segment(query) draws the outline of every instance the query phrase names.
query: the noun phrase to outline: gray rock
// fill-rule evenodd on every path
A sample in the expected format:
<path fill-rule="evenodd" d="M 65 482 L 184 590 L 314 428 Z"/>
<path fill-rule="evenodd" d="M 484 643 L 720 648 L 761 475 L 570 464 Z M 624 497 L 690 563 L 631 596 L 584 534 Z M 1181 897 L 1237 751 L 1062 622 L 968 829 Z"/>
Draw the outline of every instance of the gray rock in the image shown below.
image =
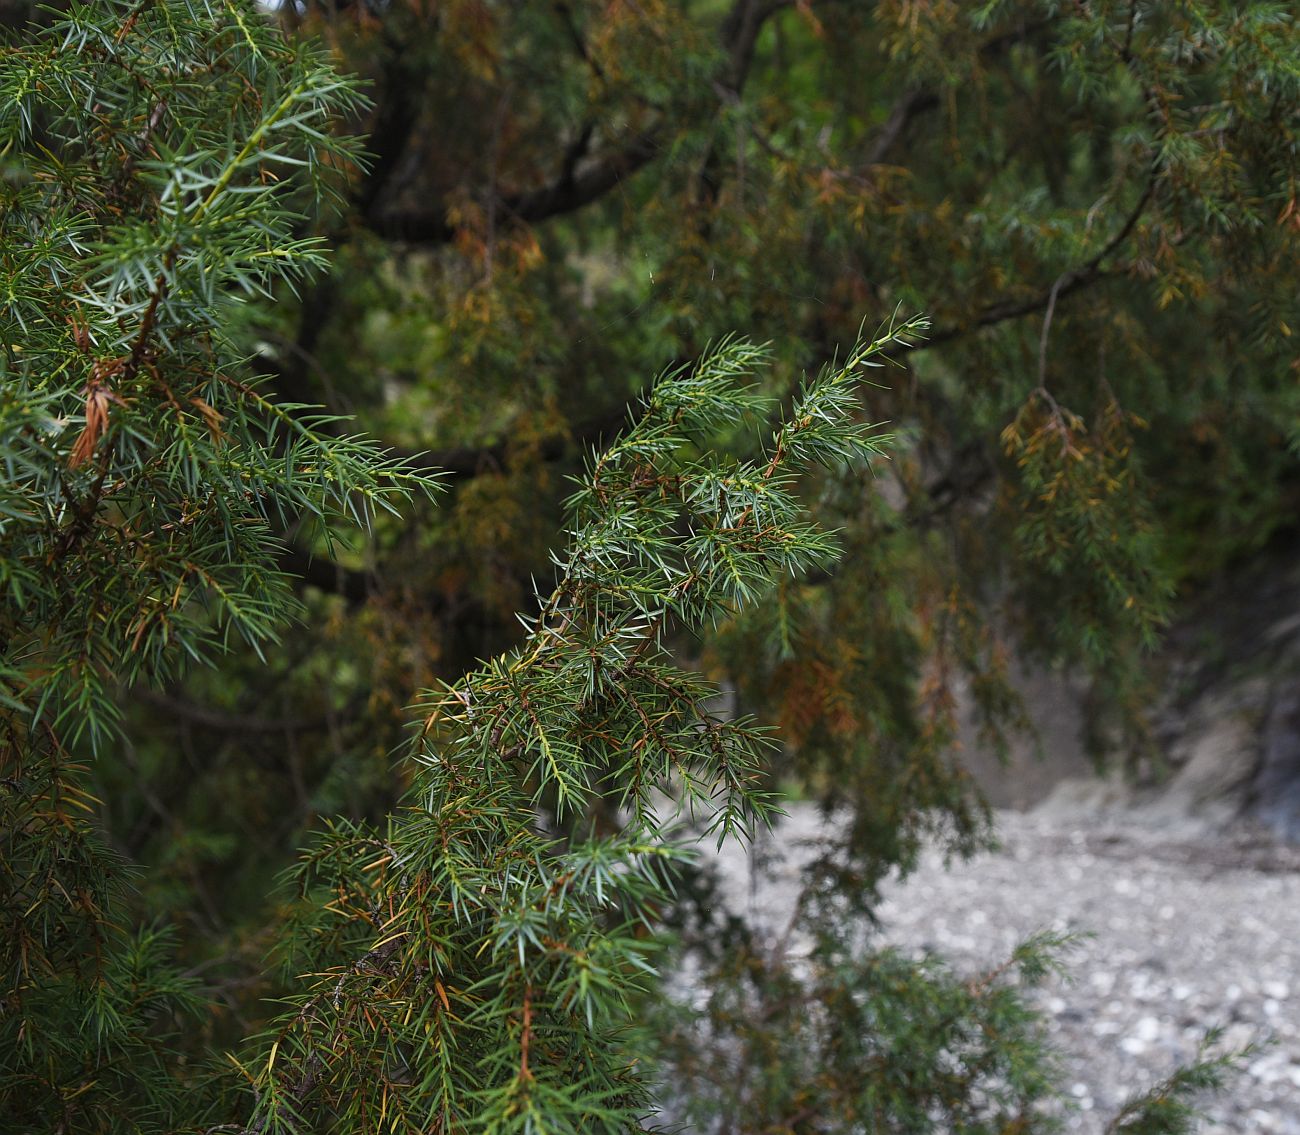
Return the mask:
<path fill-rule="evenodd" d="M 1144 822 L 1140 810 L 1100 816 L 1052 811 L 998 813 L 1003 850 L 945 867 L 943 855 L 928 851 L 911 877 L 888 885 L 881 911 L 883 942 L 914 952 L 936 951 L 972 973 L 1005 961 L 1009 943 L 1053 925 L 1090 931 L 1069 957 L 1068 978 L 1050 981 L 1033 994 L 1064 1060 L 1064 1089 L 1079 1105 L 1062 1116 L 1067 1132 L 1097 1135 L 1129 1096 L 1151 1085 L 1194 1056 L 1207 1029 L 1224 1026 L 1220 1049 L 1262 1045 L 1219 1098 L 1208 1101 L 1205 1133 L 1300 1135 L 1300 997 L 1292 996 L 1300 966 L 1300 855 L 1262 844 L 1256 834 L 1170 838 L 1169 828 Z M 775 871 L 750 877 L 751 855 L 726 849 L 719 860 L 729 903 L 780 939 L 797 942 L 795 867 L 813 856 L 812 843 L 825 832 L 825 823 L 812 807 L 796 806 L 772 845 Z"/>

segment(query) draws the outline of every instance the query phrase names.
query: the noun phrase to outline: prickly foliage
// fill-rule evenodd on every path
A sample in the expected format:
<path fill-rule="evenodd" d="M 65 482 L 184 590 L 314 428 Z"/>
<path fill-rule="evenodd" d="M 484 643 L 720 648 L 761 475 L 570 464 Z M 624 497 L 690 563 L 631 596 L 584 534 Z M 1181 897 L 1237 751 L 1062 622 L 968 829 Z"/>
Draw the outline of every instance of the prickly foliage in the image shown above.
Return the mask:
<path fill-rule="evenodd" d="M 229 333 L 242 305 L 319 268 L 323 249 L 299 234 L 300 212 L 354 156 L 355 146 L 332 136 L 332 120 L 357 106 L 356 90 L 316 48 L 288 46 L 246 3 L 171 3 L 76 5 L 37 42 L 5 49 L 0 61 L 0 639 L 0 1085 L 7 1124 L 23 1130 L 171 1130 L 203 1110 L 180 1089 L 195 1072 L 180 1061 L 178 1035 L 205 1006 L 194 979 L 169 965 L 169 931 L 131 925 L 128 868 L 94 820 L 100 804 L 86 789 L 85 756 L 115 744 L 118 692 L 138 683 L 158 683 L 240 641 L 271 647 L 297 606 L 277 563 L 282 531 L 307 517 L 358 525 L 430 483 L 409 476 L 371 443 L 342 436 L 323 417 L 272 400 L 256 387 Z"/>
<path fill-rule="evenodd" d="M 379 831 L 340 824 L 318 842 L 297 872 L 311 933 L 286 942 L 292 967 L 316 966 L 309 993 L 297 995 L 266 1048 L 244 1065 L 259 1097 L 258 1121 L 266 1130 L 289 1131 L 331 1120 L 347 1129 L 543 1131 L 626 1131 L 648 1105 L 629 1009 L 651 973 L 654 909 L 665 901 L 678 851 L 670 840 L 674 817 L 694 812 L 726 838 L 771 814 L 761 774 L 769 737 L 750 722 L 721 716 L 709 685 L 677 664 L 665 645 L 669 631 L 695 630 L 767 595 L 778 581 L 834 559 L 831 536 L 810 524 L 793 490 L 809 464 L 860 461 L 879 451 L 882 435 L 855 419 L 852 391 L 863 363 L 889 346 L 912 342 L 923 324 L 914 319 L 890 328 L 809 383 L 756 459 L 731 458 L 700 450 L 698 443 L 721 420 L 767 408 L 746 385 L 766 351 L 737 339 L 720 343 L 692 369 L 667 374 L 653 385 L 629 429 L 593 460 L 568 504 L 570 539 L 555 561 L 558 580 L 519 645 L 446 688 L 426 705 L 415 756 L 421 766 L 402 809 Z"/>

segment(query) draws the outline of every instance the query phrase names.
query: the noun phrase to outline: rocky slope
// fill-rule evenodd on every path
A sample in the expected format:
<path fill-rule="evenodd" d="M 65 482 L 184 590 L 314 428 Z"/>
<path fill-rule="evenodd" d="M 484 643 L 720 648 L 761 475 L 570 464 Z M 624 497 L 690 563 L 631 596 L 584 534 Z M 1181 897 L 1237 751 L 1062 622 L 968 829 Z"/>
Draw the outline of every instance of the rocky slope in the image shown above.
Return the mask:
<path fill-rule="evenodd" d="M 1070 981 L 1053 981 L 1034 994 L 1065 1061 L 1065 1082 L 1074 1102 L 1065 1129 L 1081 1133 L 1099 1133 L 1124 1100 L 1193 1057 L 1208 1028 L 1223 1027 L 1222 1046 L 1259 1045 L 1223 1095 L 1207 1102 L 1205 1133 L 1300 1133 L 1300 849 L 1277 842 L 1262 829 L 1238 826 L 1230 832 L 1171 828 L 1139 810 L 1107 814 L 1064 807 L 1059 801 L 1030 813 L 1000 812 L 1002 850 L 945 867 L 940 854 L 927 855 L 914 875 L 889 885 L 882 910 L 884 940 L 912 951 L 935 951 L 973 972 L 999 963 L 1016 942 L 1045 927 L 1086 933 L 1071 959 Z M 814 809 L 795 807 L 777 845 L 763 851 L 779 855 L 755 875 L 744 852 L 726 851 L 720 864 L 732 904 L 752 920 L 779 932 L 788 919 L 798 887 L 798 865 L 826 826 Z M 789 940 L 799 949 L 797 927 Z"/>
<path fill-rule="evenodd" d="M 1187 602 L 1158 655 L 1150 659 L 1151 701 L 1149 720 L 1159 759 L 1126 760 L 1122 750 L 1111 755 L 1113 767 L 1127 766 L 1127 775 L 1099 781 L 1081 740 L 1093 713 L 1083 681 L 1067 672 L 1027 665 L 1016 682 L 1037 735 L 1018 739 L 1005 766 L 978 748 L 974 729 L 968 730 L 959 758 L 997 806 L 1024 810 L 1054 796 L 1092 807 L 1140 806 L 1157 823 L 1220 829 L 1240 817 L 1248 817 L 1280 837 L 1300 843 L 1300 539 L 1284 541 Z"/>
<path fill-rule="evenodd" d="M 888 885 L 881 914 L 885 942 L 915 951 L 934 951 L 972 972 L 997 965 L 1016 942 L 1043 928 L 1085 933 L 1070 962 L 1071 981 L 1051 984 L 1035 994 L 1065 1061 L 1066 1084 L 1074 1102 L 1065 1129 L 1098 1134 L 1123 1102 L 1193 1057 L 1206 1030 L 1221 1027 L 1224 1048 L 1257 1045 L 1226 1092 L 1206 1105 L 1205 1133 L 1300 1135 L 1300 540 L 1280 543 L 1190 602 L 1151 666 L 1154 694 L 1149 719 L 1161 757 L 1116 763 L 1113 775 L 1098 777 L 1080 739 L 1090 712 L 1087 691 L 1070 673 L 1026 668 L 1018 682 L 1037 736 L 1021 739 L 1005 765 L 980 752 L 972 729 L 959 757 L 997 807 L 1002 850 L 945 866 L 940 854 L 927 855 L 911 877 Z M 755 855 L 728 848 L 719 861 L 731 906 L 799 950 L 798 928 L 788 926 L 798 890 L 798 870 L 828 826 L 814 808 L 796 805 L 781 832 Z"/>

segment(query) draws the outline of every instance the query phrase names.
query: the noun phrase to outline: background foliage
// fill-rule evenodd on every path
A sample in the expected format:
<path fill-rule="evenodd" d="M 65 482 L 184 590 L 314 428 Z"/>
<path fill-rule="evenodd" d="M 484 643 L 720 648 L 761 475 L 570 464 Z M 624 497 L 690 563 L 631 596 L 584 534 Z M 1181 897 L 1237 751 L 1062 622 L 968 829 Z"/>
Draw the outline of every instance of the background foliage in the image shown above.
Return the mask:
<path fill-rule="evenodd" d="M 0 92 L 4 356 L 0 401 L 5 975 L 0 1091 L 29 1129 L 173 1130 L 237 1121 L 253 1130 L 613 1126 L 646 1106 L 635 1061 L 658 1049 L 702 1114 L 721 1113 L 755 1129 L 799 1130 L 813 1111 L 841 1130 L 924 1129 L 940 1108 L 957 1130 L 1036 1122 L 1051 1072 L 1004 971 L 968 988 L 941 969 L 863 953 L 875 885 L 935 831 L 961 851 L 988 837 L 987 812 L 952 746 L 962 712 L 995 748 L 1024 722 L 1008 676 L 1017 654 L 1080 668 L 1094 683 L 1093 742 L 1142 756 L 1147 648 L 1182 596 L 1292 523 L 1295 485 L 1298 42 L 1288 4 L 581 1 L 516 5 L 480 0 L 286 3 L 271 17 L 238 2 L 105 3 L 41 13 L 11 0 Z M 687 872 L 676 893 L 649 790 L 695 777 L 737 796 L 723 826 L 749 817 L 781 785 L 850 809 L 844 845 L 809 882 L 823 945 L 806 971 L 700 916 L 707 880 Z M 708 1017 L 624 1032 L 654 927 L 667 918 L 719 989 Z M 896 312 L 925 309 L 929 331 L 910 324 L 851 412 L 842 365 L 809 392 L 799 385 Z M 894 1025 L 905 1020 L 927 1088 L 891 1095 L 864 1077 Z M 757 1098 L 703 1053 L 721 1050 L 772 1070 Z M 833 430 L 823 448 L 781 448 L 807 417 Z M 411 751 L 408 705 L 427 688 L 426 728 Z M 735 1033 L 762 1003 L 778 1006 L 770 1032 Z M 894 434 L 882 454 L 851 414 Z M 823 1021 L 853 1017 L 861 1052 Z M 772 341 L 766 353 L 725 338 L 736 329 Z M 289 891 L 274 881 L 308 843 Z M 763 746 L 743 715 L 778 728 Z M 450 491 L 428 504 L 435 470 Z"/>

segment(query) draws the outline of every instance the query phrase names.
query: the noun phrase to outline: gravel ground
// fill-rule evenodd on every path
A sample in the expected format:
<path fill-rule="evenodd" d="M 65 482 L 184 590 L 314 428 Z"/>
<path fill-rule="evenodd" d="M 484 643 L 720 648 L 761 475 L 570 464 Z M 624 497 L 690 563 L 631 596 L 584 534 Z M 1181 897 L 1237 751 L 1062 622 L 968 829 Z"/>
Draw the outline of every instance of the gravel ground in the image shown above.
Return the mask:
<path fill-rule="evenodd" d="M 1044 927 L 1091 933 L 1071 956 L 1069 981 L 1054 980 L 1033 994 L 1064 1057 L 1066 1083 L 1078 1107 L 1068 1116 L 1067 1131 L 1099 1133 L 1124 1100 L 1192 1057 L 1207 1028 L 1222 1026 L 1224 1046 L 1263 1045 L 1221 1095 L 1206 1102 L 1203 1134 L 1300 1133 L 1300 847 L 1281 845 L 1240 829 L 1231 834 L 1154 826 L 1137 816 L 1073 816 L 1042 812 L 998 814 L 1003 850 L 946 866 L 938 853 L 928 854 L 910 878 L 888 886 L 881 913 L 886 941 L 909 950 L 934 950 L 965 971 L 997 965 L 1017 941 Z M 793 906 L 803 847 L 825 829 L 815 810 L 796 806 L 775 845 L 796 850 L 772 862 L 773 847 L 761 849 L 766 864 L 757 874 L 744 852 L 725 852 L 721 866 L 730 901 L 757 923 L 781 930 Z"/>

